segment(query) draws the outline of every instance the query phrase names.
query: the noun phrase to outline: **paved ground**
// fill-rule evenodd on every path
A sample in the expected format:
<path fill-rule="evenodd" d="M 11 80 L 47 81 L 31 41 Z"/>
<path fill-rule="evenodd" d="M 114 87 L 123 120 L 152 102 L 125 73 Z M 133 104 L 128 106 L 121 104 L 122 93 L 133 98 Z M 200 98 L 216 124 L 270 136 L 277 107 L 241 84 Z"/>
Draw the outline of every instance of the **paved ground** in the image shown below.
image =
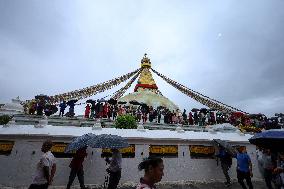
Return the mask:
<path fill-rule="evenodd" d="M 175 183 L 163 184 L 157 185 L 158 189 L 224 189 L 226 188 L 223 183 L 217 182 L 205 183 L 201 183 L 187 182 L 189 183 L 179 184 Z M 254 188 L 255 189 L 266 189 L 264 182 L 253 182 Z M 128 184 L 127 186 L 122 186 L 118 188 L 122 189 L 135 189 L 135 185 L 133 184 Z M 231 187 L 227 187 L 230 189 L 241 189 L 240 185 L 238 183 L 234 182 Z M 9 187 L 5 187 L 0 185 L 0 188 L 3 189 L 25 189 L 28 187 L 19 187 L 15 188 Z M 65 187 L 55 186 L 51 187 L 48 188 L 50 189 L 65 189 Z M 94 189 L 99 189 L 104 187 L 98 186 L 92 186 L 89 188 Z M 80 189 L 79 185 L 72 188 L 75 189 Z"/>

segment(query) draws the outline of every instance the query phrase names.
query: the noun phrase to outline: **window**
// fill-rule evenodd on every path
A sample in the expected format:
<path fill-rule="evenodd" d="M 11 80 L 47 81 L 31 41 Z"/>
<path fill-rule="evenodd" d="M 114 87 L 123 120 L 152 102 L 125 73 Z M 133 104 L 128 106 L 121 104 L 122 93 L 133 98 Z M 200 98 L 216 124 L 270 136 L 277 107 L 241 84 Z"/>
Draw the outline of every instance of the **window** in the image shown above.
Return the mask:
<path fill-rule="evenodd" d="M 215 150 L 214 146 L 210 146 L 196 145 L 191 145 L 190 147 L 189 145 L 190 157 L 193 159 L 214 159 L 215 154 Z"/>
<path fill-rule="evenodd" d="M 6 141 L 0 140 L 0 155 L 7 155 L 7 156 L 11 154 L 14 144 L 14 141 Z"/>
<path fill-rule="evenodd" d="M 75 151 L 68 153 L 66 153 L 64 152 L 66 147 L 68 144 L 69 143 L 59 142 L 53 142 L 53 147 L 52 145 L 51 151 L 56 158 L 72 158 L 75 153 Z"/>
<path fill-rule="evenodd" d="M 132 144 L 130 146 L 126 148 L 120 149 L 121 155 L 122 153 L 122 158 L 135 158 L 135 146 L 136 145 Z M 102 152 L 101 157 L 103 158 L 107 157 L 111 157 L 112 155 L 111 149 L 102 149 Z"/>
<path fill-rule="evenodd" d="M 162 158 L 177 158 L 178 156 L 178 145 L 150 145 L 149 150 L 149 156 L 161 157 Z"/>

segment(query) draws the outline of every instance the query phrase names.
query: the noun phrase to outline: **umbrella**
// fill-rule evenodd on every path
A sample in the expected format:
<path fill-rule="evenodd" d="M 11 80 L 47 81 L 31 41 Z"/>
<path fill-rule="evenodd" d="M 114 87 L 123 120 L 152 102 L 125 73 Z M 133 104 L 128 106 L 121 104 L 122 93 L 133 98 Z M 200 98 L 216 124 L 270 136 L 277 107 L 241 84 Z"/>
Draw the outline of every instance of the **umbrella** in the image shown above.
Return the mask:
<path fill-rule="evenodd" d="M 262 114 L 249 114 L 249 116 L 248 114 L 249 118 L 256 119 L 258 119 L 262 117 L 264 115 Z"/>
<path fill-rule="evenodd" d="M 50 98 L 50 97 L 46 95 L 41 94 L 36 96 L 35 95 L 35 99 L 40 100 L 49 100 Z"/>
<path fill-rule="evenodd" d="M 74 105 L 78 100 L 74 99 L 75 100 L 69 100 L 66 104 L 70 106 L 70 105 Z"/>
<path fill-rule="evenodd" d="M 128 102 L 123 101 L 119 101 L 118 104 L 126 104 Z"/>
<path fill-rule="evenodd" d="M 199 109 L 195 108 L 194 108 L 190 111 L 195 112 L 199 111 Z"/>
<path fill-rule="evenodd" d="M 102 102 L 106 102 L 108 101 L 103 98 L 102 98 L 97 101 L 101 103 Z"/>
<path fill-rule="evenodd" d="M 274 151 L 284 151 L 284 147 L 283 149 L 284 143 L 284 130 L 282 129 L 272 129 L 270 130 L 264 131 L 260 133 L 256 133 L 253 137 L 249 139 L 249 142 L 260 147 L 266 148 L 270 149 Z"/>
<path fill-rule="evenodd" d="M 95 148 L 106 148 L 117 149 L 129 147 L 129 145 L 127 141 L 123 137 L 115 135 L 107 134 L 102 134 L 100 135 L 96 135 L 98 136 L 94 137 L 88 141 L 88 146 Z"/>
<path fill-rule="evenodd" d="M 112 98 L 108 100 L 108 103 L 113 105 L 117 104 L 117 100 Z"/>
<path fill-rule="evenodd" d="M 65 153 L 67 153 L 74 150 L 77 150 L 86 146 L 87 146 L 88 141 L 91 139 L 96 137 L 97 136 L 91 133 L 87 133 L 89 134 L 85 134 L 81 136 L 74 138 L 70 144 L 68 144 L 68 145 L 65 149 Z"/>
<path fill-rule="evenodd" d="M 200 112 L 204 112 L 202 113 L 206 114 L 208 110 L 206 108 L 202 108 L 201 107 Z"/>
<path fill-rule="evenodd" d="M 139 101 L 133 100 L 129 102 L 130 104 L 135 105 L 141 105 L 141 103 L 137 102 Z"/>
<path fill-rule="evenodd" d="M 92 104 L 96 102 L 95 100 L 90 99 L 85 102 L 88 103 Z"/>
<path fill-rule="evenodd" d="M 218 144 L 218 145 L 223 147 L 232 157 L 235 157 L 237 153 L 237 150 L 227 142 L 219 139 L 213 139 L 214 142 Z"/>

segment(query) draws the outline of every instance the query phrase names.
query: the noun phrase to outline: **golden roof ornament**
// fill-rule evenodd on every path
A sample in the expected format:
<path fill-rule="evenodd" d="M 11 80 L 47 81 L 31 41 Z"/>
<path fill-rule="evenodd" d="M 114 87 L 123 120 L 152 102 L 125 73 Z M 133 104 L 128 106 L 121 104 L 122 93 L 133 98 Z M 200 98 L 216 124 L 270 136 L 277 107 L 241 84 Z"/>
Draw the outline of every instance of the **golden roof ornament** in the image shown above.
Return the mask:
<path fill-rule="evenodd" d="M 144 68 L 151 68 L 151 62 L 149 58 L 148 58 L 146 53 L 145 52 L 144 56 L 141 61 L 141 67 Z"/>

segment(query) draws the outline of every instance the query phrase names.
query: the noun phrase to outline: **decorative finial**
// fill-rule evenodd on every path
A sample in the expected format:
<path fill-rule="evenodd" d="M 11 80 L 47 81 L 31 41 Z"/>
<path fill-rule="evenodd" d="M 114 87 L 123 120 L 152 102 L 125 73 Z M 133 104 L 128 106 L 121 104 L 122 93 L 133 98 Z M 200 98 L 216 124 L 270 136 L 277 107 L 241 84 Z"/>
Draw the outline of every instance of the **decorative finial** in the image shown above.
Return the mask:
<path fill-rule="evenodd" d="M 144 68 L 150 68 L 151 67 L 151 63 L 149 58 L 147 57 L 147 53 L 145 53 L 144 56 L 141 61 L 141 67 Z"/>

